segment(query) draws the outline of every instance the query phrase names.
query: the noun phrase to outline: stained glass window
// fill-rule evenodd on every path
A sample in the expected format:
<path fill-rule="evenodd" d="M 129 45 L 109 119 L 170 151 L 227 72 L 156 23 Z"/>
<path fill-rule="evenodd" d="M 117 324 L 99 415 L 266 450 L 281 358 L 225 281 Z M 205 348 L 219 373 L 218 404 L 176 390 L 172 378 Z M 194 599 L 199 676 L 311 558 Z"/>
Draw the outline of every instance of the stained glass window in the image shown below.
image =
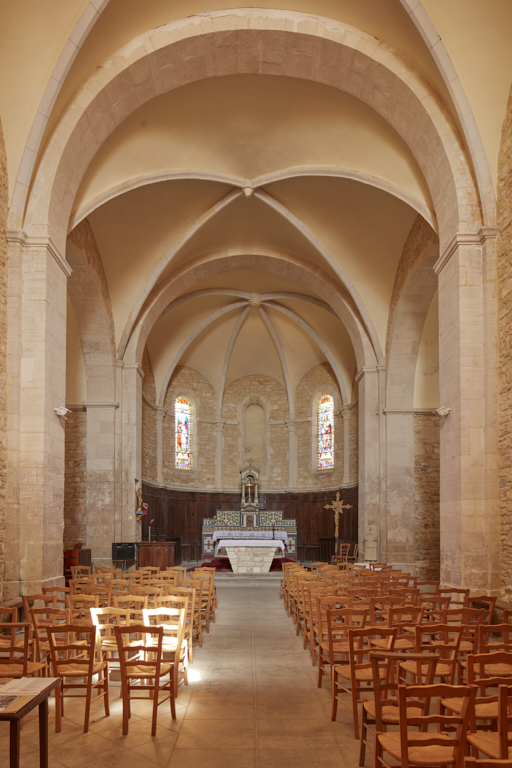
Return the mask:
<path fill-rule="evenodd" d="M 192 429 L 191 408 L 190 402 L 184 397 L 177 397 L 175 401 L 175 465 L 177 469 L 191 470 L 192 466 L 191 433 Z"/>
<path fill-rule="evenodd" d="M 318 459 L 318 470 L 334 468 L 334 403 L 333 398 L 329 395 L 323 395 L 320 399 L 317 412 L 318 416 L 318 449 L 317 453 Z"/>

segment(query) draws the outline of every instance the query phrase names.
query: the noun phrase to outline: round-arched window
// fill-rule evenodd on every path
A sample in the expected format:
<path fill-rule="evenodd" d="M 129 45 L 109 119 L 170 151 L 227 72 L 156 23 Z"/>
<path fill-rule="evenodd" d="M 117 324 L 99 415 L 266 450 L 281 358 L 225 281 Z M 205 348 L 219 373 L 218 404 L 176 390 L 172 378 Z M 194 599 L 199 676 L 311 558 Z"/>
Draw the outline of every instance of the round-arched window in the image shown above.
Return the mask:
<path fill-rule="evenodd" d="M 191 402 L 185 397 L 180 396 L 176 398 L 174 406 L 175 414 L 175 469 L 188 470 L 192 469 L 192 425 Z"/>
<path fill-rule="evenodd" d="M 332 396 L 325 394 L 320 397 L 317 408 L 317 467 L 319 470 L 330 469 L 334 468 L 334 401 Z"/>

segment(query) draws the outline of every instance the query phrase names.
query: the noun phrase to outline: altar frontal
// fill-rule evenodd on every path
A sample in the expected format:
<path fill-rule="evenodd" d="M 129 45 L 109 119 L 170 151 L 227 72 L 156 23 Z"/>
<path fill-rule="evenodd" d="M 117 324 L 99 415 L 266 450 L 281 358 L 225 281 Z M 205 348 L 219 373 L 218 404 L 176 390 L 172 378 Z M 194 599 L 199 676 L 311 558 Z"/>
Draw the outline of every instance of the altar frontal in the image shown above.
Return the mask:
<path fill-rule="evenodd" d="M 241 510 L 217 510 L 215 518 L 202 519 L 202 560 L 206 561 L 213 557 L 228 557 L 234 573 L 269 573 L 273 558 L 286 556 L 296 560 L 297 553 L 297 528 L 295 519 L 283 519 L 283 512 L 260 509 L 259 480 L 260 470 L 254 466 L 250 458 L 248 465 L 240 469 L 242 491 Z"/>

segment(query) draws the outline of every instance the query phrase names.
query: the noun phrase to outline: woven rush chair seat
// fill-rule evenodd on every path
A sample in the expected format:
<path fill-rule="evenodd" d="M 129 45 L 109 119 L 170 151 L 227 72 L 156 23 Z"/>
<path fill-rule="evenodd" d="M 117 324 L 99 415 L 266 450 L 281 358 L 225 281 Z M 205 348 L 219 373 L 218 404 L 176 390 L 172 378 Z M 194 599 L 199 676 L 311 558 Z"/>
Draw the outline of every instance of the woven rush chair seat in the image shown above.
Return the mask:
<path fill-rule="evenodd" d="M 372 672 L 371 668 L 367 668 L 363 669 L 355 669 L 355 679 L 359 682 L 371 682 L 373 679 Z M 345 679 L 350 680 L 351 676 L 350 665 L 349 664 L 345 665 L 337 665 L 335 668 L 336 673 Z M 382 670 L 382 678 L 386 672 L 383 671 Z"/>
<path fill-rule="evenodd" d="M 435 733 L 436 737 L 446 741 L 446 746 L 433 745 L 431 746 L 420 746 L 410 747 L 409 752 L 409 765 L 428 766 L 435 767 L 454 764 L 453 755 L 454 750 L 452 738 Z M 379 734 L 379 740 L 382 747 L 392 758 L 402 763 L 400 737 L 400 733 L 396 732 Z M 420 733 L 414 732 L 414 738 L 421 741 L 426 741 L 433 738 L 434 733 Z"/>
<path fill-rule="evenodd" d="M 47 665 L 43 662 L 32 662 L 28 661 L 26 665 L 26 672 L 24 673 L 22 665 L 17 663 L 9 664 L 2 664 L 0 667 L 0 678 L 21 678 L 25 676 L 32 676 L 45 669 Z"/>
<path fill-rule="evenodd" d="M 436 677 L 449 676 L 451 673 L 451 666 L 447 664 L 443 664 L 441 660 L 436 667 Z M 417 673 L 417 665 L 413 662 L 406 662 L 400 662 L 400 668 L 404 671 L 413 674 Z M 422 665 L 421 664 L 422 672 L 426 671 L 428 664 Z"/>
<path fill-rule="evenodd" d="M 126 677 L 131 679 L 148 678 L 155 677 L 157 670 L 156 666 L 138 666 L 131 664 L 126 674 Z M 163 677 L 167 675 L 170 671 L 172 666 L 171 664 L 160 664 L 160 676 Z M 157 642 L 153 641 L 151 646 L 156 648 L 158 644 Z M 127 647 L 125 643 L 124 647 Z"/>
<path fill-rule="evenodd" d="M 499 734 L 496 732 L 490 732 L 486 731 L 468 735 L 468 741 L 473 747 L 482 752 L 492 759 L 499 759 Z"/>
<path fill-rule="evenodd" d="M 493 702 L 489 703 L 475 704 L 475 715 L 476 719 L 497 719 L 498 715 L 498 706 L 497 702 Z M 448 709 L 460 715 L 462 711 L 464 700 L 463 698 L 452 698 L 448 700 L 442 700 L 441 704 Z"/>
<path fill-rule="evenodd" d="M 382 716 L 385 720 L 387 724 L 399 724 L 399 715 L 398 708 L 394 706 L 383 704 L 382 709 Z M 366 711 L 372 718 L 376 718 L 376 706 L 374 700 L 363 700 Z M 422 706 L 407 706 L 408 715 L 412 716 L 416 714 L 421 715 L 423 711 Z"/>
<path fill-rule="evenodd" d="M 345 641 L 341 641 L 333 643 L 333 651 L 336 653 L 349 653 L 349 644 L 348 640 Z M 324 641 L 319 644 L 322 650 L 329 651 L 329 642 Z"/>
<path fill-rule="evenodd" d="M 85 666 L 71 663 L 69 664 L 64 664 L 60 663 L 58 668 L 59 670 L 59 675 L 63 677 L 78 677 L 82 678 L 87 677 L 87 673 L 84 669 Z M 97 674 L 106 668 L 106 662 L 95 662 L 92 667 L 92 673 L 93 675 Z"/>
<path fill-rule="evenodd" d="M 396 639 L 394 646 L 395 650 L 412 650 L 414 647 L 414 643 L 413 641 L 403 637 L 400 637 Z M 385 649 L 387 646 L 387 640 L 376 639 L 372 641 L 372 645 L 376 648 Z"/>

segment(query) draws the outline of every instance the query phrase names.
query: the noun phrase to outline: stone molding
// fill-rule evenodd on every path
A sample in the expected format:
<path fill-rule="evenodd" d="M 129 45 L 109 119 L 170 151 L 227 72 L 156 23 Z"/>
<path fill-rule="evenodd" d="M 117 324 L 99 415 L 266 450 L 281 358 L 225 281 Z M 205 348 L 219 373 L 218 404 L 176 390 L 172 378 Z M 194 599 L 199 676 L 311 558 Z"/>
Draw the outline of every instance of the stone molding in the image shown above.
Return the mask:
<path fill-rule="evenodd" d="M 84 400 L 83 405 L 84 409 L 93 408 L 112 408 L 116 409 L 120 407 L 120 403 L 115 401 L 113 402 L 85 402 Z"/>
<path fill-rule="evenodd" d="M 47 250 L 61 269 L 67 278 L 71 277 L 72 269 L 51 237 L 44 237 L 28 236 L 24 230 L 5 229 L 6 238 L 9 245 L 18 245 L 25 251 L 39 251 L 43 249 Z"/>
<path fill-rule="evenodd" d="M 497 239 L 499 232 L 499 227 L 484 226 L 474 233 L 458 233 L 449 243 L 434 266 L 434 270 L 437 276 L 448 263 L 459 246 L 481 246 L 489 240 Z"/>

